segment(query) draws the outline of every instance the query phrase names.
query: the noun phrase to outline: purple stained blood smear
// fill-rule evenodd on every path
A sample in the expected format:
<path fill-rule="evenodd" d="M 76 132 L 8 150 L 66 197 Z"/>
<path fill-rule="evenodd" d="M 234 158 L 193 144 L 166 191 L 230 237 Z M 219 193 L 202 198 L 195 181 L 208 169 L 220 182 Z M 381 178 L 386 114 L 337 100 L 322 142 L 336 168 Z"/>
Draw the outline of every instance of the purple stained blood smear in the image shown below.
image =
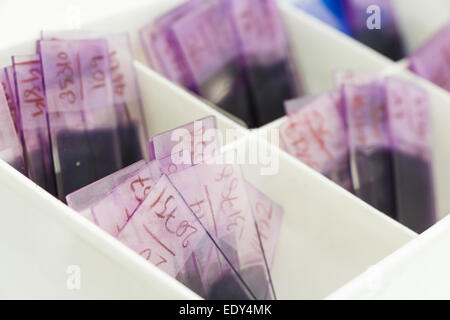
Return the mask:
<path fill-rule="evenodd" d="M 394 183 L 394 178 L 392 158 L 392 151 L 385 148 L 378 148 L 374 150 L 365 150 L 357 149 L 355 152 L 355 165 L 358 172 L 359 188 L 355 188 L 355 192 L 357 196 L 377 209 L 393 218 L 396 218 L 395 196 Z"/>
<path fill-rule="evenodd" d="M 118 129 L 118 133 L 120 144 L 122 163 L 122 168 L 133 164 L 144 158 L 140 142 L 139 133 L 139 124 L 130 121 L 128 124 L 119 125 Z"/>
<path fill-rule="evenodd" d="M 253 107 L 255 111 L 256 124 L 257 128 L 284 116 L 284 102 L 293 98 L 296 96 L 296 91 L 292 84 L 293 80 L 290 74 L 289 63 L 285 61 L 281 61 L 264 67 L 256 65 L 246 69 L 249 82 Z"/>
<path fill-rule="evenodd" d="M 397 27 L 395 12 L 390 0 L 342 0 L 343 9 L 347 20 L 352 29 L 353 35 L 356 39 L 394 60 L 398 60 L 403 58 L 405 54 L 401 36 Z M 376 22 L 379 22 L 378 26 Z"/>
<path fill-rule="evenodd" d="M 405 55 L 405 53 L 400 36 L 394 32 L 390 32 L 388 28 L 383 28 L 379 30 L 370 30 L 365 28 L 356 30 L 354 36 L 358 40 L 395 61 L 402 59 Z"/>
<path fill-rule="evenodd" d="M 183 268 L 183 271 L 177 275 L 176 279 L 182 283 L 186 284 L 189 288 L 200 296 L 205 296 L 205 290 L 204 286 L 202 282 L 201 275 L 197 271 L 197 264 L 195 260 L 195 255 L 192 255 L 187 261 Z"/>
<path fill-rule="evenodd" d="M 324 173 L 325 176 L 345 189 L 350 192 L 354 193 L 351 177 L 351 172 L 349 164 L 349 154 L 343 156 L 341 160 L 337 161 L 333 164 L 333 168 L 328 171 Z"/>
<path fill-rule="evenodd" d="M 214 282 L 207 294 L 205 298 L 209 300 L 252 300 L 252 298 L 243 286 L 241 282 L 236 274 L 230 271 L 228 271 L 222 275 L 219 279 Z"/>
<path fill-rule="evenodd" d="M 116 137 L 116 133 L 112 130 L 102 129 L 98 129 L 88 132 L 71 131 L 65 130 L 58 132 L 57 139 L 57 144 L 61 150 L 59 152 L 61 171 L 59 179 L 62 189 L 61 199 L 65 199 L 67 195 L 120 169 L 120 165 L 116 160 L 115 150 L 114 146 Z"/>
<path fill-rule="evenodd" d="M 394 153 L 395 176 L 397 204 L 397 217 L 398 221 L 413 230 L 419 233 L 423 232 L 435 223 L 435 203 L 433 187 L 432 169 L 429 162 L 417 156 L 412 156 L 402 152 L 396 151 Z"/>
<path fill-rule="evenodd" d="M 19 157 L 10 162 L 9 163 L 11 166 L 21 173 L 26 176 L 26 170 L 23 159 L 22 157 Z"/>
<path fill-rule="evenodd" d="M 52 163 L 50 161 L 49 157 L 51 150 L 37 150 L 33 150 L 27 154 L 27 158 L 28 162 L 33 163 L 34 166 L 40 168 L 45 168 L 45 170 L 37 170 L 34 174 L 34 182 L 35 182 L 50 193 L 56 196 L 56 189 L 55 180 L 53 174 L 51 174 L 53 169 Z"/>
<path fill-rule="evenodd" d="M 267 270 L 263 264 L 255 264 L 257 265 L 250 266 L 243 269 L 240 273 L 243 279 L 249 286 L 255 294 L 258 300 L 263 299 L 273 299 L 269 286 L 270 282 L 268 278 Z"/>
<path fill-rule="evenodd" d="M 200 95 L 228 112 L 244 121 L 249 127 L 254 127 L 257 125 L 254 113 L 250 104 L 250 100 L 247 83 L 244 76 L 243 72 L 236 61 L 233 61 L 206 81 L 200 85 L 199 91 Z"/>

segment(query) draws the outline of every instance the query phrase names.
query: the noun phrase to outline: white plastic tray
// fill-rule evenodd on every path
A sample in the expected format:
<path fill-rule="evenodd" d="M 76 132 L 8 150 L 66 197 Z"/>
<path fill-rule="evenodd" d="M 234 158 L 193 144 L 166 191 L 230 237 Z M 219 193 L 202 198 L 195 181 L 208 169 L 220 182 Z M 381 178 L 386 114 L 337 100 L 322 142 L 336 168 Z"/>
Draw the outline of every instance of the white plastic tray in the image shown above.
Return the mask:
<path fill-rule="evenodd" d="M 0 212 L 2 216 L 0 227 L 0 252 L 2 259 L 0 266 L 0 298 L 194 298 L 198 297 L 176 281 L 167 276 L 116 240 L 105 233 L 0 161 Z M 285 216 L 273 271 L 274 282 L 279 298 L 294 299 L 321 299 L 329 295 L 379 261 L 416 237 L 414 233 L 385 216 L 286 154 L 280 153 L 279 172 L 274 176 L 260 176 L 259 166 L 247 165 L 243 169 L 247 178 L 285 208 Z M 331 86 L 331 72 L 336 68 L 359 68 L 377 70 L 391 66 L 389 61 L 304 14 L 283 4 L 283 14 L 292 38 L 296 61 L 302 67 L 306 90 L 311 93 L 325 90 Z M 154 134 L 210 114 L 216 115 L 221 130 L 228 128 L 244 129 L 192 95 L 170 83 L 141 64 L 136 62 L 149 132 Z M 154 0 L 149 5 L 89 24 L 86 28 L 103 29 L 109 31 L 131 31 L 134 35 L 138 28 L 179 1 Z M 69 276 L 66 271 L 70 265 L 79 266 L 81 271 L 81 290 L 68 290 L 66 283 Z M 11 54 L 28 53 L 33 47 L 30 37 L 30 44 L 12 46 L 0 52 L 0 62 L 6 62 Z M 277 152 L 275 148 L 250 136 L 246 136 L 236 144 L 259 144 L 268 152 Z M 138 47 L 135 35 L 134 46 Z M 245 136 L 247 131 L 240 131 Z"/>
<path fill-rule="evenodd" d="M 415 240 L 411 242 L 333 294 L 327 299 L 449 299 L 450 277 L 448 271 L 450 267 L 450 261 L 448 253 L 450 242 L 450 216 L 446 218 L 428 230 Z"/>
<path fill-rule="evenodd" d="M 121 244 L 6 165 L 0 162 L 0 200 L 3 219 L 0 225 L 2 263 L 0 267 L 0 296 L 6 297 L 61 298 L 119 298 L 192 298 L 194 295 Z M 286 212 L 274 268 L 274 279 L 278 294 L 281 298 L 323 298 L 384 257 L 414 238 L 415 234 L 386 217 L 300 163 L 281 153 L 278 174 L 274 176 L 261 176 L 258 166 L 244 166 L 245 176 L 283 206 Z M 144 93 L 145 109 L 149 123 L 158 123 L 158 132 L 179 125 L 183 114 L 186 122 L 206 115 L 207 107 L 184 91 L 162 79 L 153 72 L 138 66 L 139 78 Z M 80 291 L 69 291 L 66 286 L 66 268 L 71 265 L 81 266 L 82 284 Z M 216 113 L 221 127 L 232 126 L 232 122 Z M 162 107 L 148 103 L 162 100 L 161 96 L 170 97 Z M 278 151 L 262 142 L 262 147 Z M 171 105 L 169 114 L 165 105 Z"/>

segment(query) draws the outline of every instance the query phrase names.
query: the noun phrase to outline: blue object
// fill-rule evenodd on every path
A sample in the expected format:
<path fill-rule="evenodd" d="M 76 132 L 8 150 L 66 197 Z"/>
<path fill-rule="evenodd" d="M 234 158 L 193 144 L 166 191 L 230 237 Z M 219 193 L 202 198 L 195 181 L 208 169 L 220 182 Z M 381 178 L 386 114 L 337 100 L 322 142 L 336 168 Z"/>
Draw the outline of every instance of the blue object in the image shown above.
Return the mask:
<path fill-rule="evenodd" d="M 344 21 L 345 21 L 345 18 L 342 4 L 342 0 L 321 0 L 323 1 L 318 0 L 318 2 L 322 2 L 339 20 Z"/>
<path fill-rule="evenodd" d="M 340 0 L 293 0 L 294 5 L 324 22 L 344 33 L 351 36 L 351 31 L 346 22 L 343 15 L 343 12 Z"/>

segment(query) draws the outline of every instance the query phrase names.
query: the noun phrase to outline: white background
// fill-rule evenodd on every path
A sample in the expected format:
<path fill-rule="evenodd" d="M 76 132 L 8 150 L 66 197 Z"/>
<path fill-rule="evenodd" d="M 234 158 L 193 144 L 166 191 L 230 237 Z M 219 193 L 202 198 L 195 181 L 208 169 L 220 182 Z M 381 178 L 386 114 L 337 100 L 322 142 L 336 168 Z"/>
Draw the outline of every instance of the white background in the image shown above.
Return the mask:
<path fill-rule="evenodd" d="M 79 23 L 82 25 L 96 19 L 100 19 L 112 15 L 116 14 L 124 10 L 132 9 L 154 1 L 152 0 L 37 0 L 0 0 L 0 50 L 10 46 L 28 41 L 31 37 L 37 38 L 41 29 L 66 29 L 76 27 Z"/>

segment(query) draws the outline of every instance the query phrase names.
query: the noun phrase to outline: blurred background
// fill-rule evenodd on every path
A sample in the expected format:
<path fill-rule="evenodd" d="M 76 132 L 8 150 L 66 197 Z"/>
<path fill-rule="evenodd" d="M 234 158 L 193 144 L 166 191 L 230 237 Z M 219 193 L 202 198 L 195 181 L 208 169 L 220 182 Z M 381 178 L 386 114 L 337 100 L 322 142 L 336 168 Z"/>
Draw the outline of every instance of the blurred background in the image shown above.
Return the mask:
<path fill-rule="evenodd" d="M 444 0 L 422 1 L 416 0 L 297 0 L 291 0 L 297 7 L 342 32 L 362 42 L 388 57 L 394 60 L 400 60 L 416 49 L 446 22 L 450 20 L 450 1 Z M 360 30 L 367 31 L 364 27 L 365 21 L 359 21 L 354 16 L 369 16 L 364 10 L 370 5 L 378 5 L 381 10 L 381 29 L 377 36 Z M 348 7 L 356 7 L 361 4 L 360 12 L 351 11 Z M 392 33 L 398 33 L 398 37 Z M 396 50 L 392 49 L 400 45 Z M 442 8 L 449 8 L 443 11 Z"/>
<path fill-rule="evenodd" d="M 25 0 L 0 0 L 0 21 L 2 40 L 0 44 L 0 49 L 8 45 L 21 43 L 33 37 L 42 29 L 59 29 L 76 28 L 94 20 L 114 15 L 124 10 L 130 10 L 152 2 L 156 0 L 134 0 L 130 1 L 112 0 L 43 0 L 39 1 Z M 444 22 L 450 19 L 450 1 L 444 0 L 423 1 L 419 0 L 369 0 L 364 2 L 383 5 L 387 3 L 391 7 L 396 26 L 399 30 L 406 53 L 410 52 L 418 47 L 438 29 Z M 299 9 L 305 11 L 350 36 L 358 37 L 345 12 L 345 0 L 280 0 L 293 2 Z M 381 50 L 381 52 L 389 56 L 389 52 Z M 366 42 L 361 37 L 359 41 Z M 442 10 L 443 6 L 449 10 Z"/>

